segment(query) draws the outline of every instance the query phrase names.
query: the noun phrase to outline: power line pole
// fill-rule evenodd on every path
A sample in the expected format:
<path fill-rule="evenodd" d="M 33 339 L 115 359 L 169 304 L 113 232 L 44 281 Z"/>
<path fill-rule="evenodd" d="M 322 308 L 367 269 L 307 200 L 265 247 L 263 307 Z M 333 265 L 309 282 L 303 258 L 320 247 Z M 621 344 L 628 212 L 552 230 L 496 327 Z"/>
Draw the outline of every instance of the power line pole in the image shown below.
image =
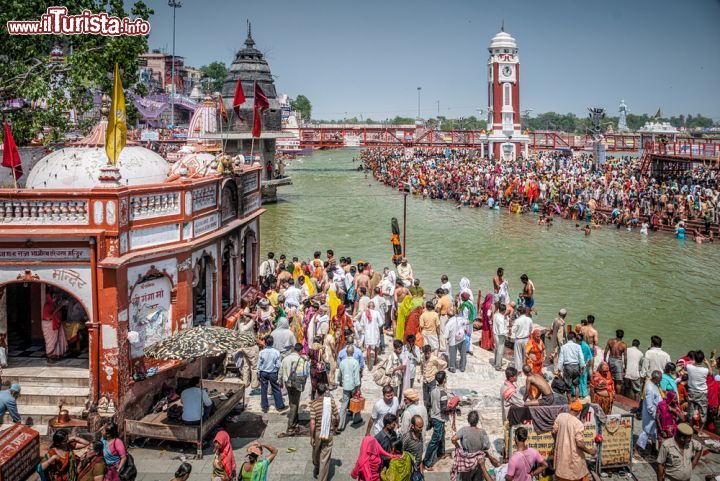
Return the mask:
<path fill-rule="evenodd" d="M 171 125 L 175 128 L 174 119 L 175 91 L 175 29 L 176 9 L 182 7 L 182 2 L 179 0 L 168 0 L 168 4 L 173 10 L 173 29 L 172 52 L 172 58 L 171 75 L 172 79 L 171 94 Z"/>

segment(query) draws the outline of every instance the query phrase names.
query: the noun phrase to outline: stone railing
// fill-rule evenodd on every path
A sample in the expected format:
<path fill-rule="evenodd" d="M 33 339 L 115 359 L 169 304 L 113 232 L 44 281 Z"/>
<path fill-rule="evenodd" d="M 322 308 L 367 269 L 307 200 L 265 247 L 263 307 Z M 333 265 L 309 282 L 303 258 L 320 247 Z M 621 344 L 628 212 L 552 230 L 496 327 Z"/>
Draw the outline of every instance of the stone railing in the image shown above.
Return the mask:
<path fill-rule="evenodd" d="M 7 224 L 26 225 L 58 224 L 71 225 L 88 225 L 88 202 L 84 200 L 0 200 L 0 222 Z"/>
<path fill-rule="evenodd" d="M 134 196 L 130 197 L 130 220 L 146 219 L 180 214 L 180 192 L 168 192 L 163 193 Z"/>

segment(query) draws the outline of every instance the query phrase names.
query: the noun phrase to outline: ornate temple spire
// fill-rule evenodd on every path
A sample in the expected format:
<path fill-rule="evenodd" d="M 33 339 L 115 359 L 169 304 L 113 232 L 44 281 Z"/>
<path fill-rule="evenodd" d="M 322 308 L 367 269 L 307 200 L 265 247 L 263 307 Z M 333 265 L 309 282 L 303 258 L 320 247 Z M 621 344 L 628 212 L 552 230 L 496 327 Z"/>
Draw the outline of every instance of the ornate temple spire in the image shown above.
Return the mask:
<path fill-rule="evenodd" d="M 501 32 L 502 32 L 506 31 L 504 29 L 504 18 L 502 21 L 501 28 Z"/>
<path fill-rule="evenodd" d="M 251 30 L 251 24 L 248 18 L 247 22 L 247 26 L 248 32 L 247 38 L 245 42 L 246 47 L 250 48 L 254 48 L 255 43 L 252 37 Z"/>

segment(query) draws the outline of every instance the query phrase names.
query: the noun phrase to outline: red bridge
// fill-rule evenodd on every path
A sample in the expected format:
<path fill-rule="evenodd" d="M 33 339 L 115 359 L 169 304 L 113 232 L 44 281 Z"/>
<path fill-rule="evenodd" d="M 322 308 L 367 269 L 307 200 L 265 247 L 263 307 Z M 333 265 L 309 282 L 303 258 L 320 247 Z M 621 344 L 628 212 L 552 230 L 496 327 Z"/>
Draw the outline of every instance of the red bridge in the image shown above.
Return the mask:
<path fill-rule="evenodd" d="M 301 146 L 311 146 L 316 148 L 359 147 L 397 147 L 430 148 L 444 147 L 457 148 L 478 148 L 487 143 L 485 132 L 477 130 L 457 130 L 441 131 L 412 126 L 390 126 L 325 125 L 316 127 L 287 128 L 283 130 L 299 138 Z M 533 131 L 526 134 L 530 137 L 529 148 L 539 150 L 550 150 L 561 149 L 576 150 L 589 149 L 592 144 L 592 137 L 588 135 L 577 135 L 551 131 Z M 605 135 L 605 141 L 609 152 L 627 152 L 638 151 L 641 145 L 654 139 L 649 134 L 621 133 Z"/>

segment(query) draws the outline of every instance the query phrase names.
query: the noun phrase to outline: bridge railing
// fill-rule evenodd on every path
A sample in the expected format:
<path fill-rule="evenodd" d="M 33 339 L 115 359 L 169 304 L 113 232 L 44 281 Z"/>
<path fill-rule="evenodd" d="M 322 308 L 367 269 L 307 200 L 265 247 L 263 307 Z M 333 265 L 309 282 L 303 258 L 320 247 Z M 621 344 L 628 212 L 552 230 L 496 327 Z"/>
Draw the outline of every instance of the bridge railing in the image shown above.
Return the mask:
<path fill-rule="evenodd" d="M 645 146 L 645 150 L 648 154 L 673 157 L 691 160 L 702 160 L 700 161 L 714 160 L 720 163 L 720 143 L 710 141 L 702 142 L 697 139 L 689 139 L 689 140 L 669 142 L 648 142 Z"/>

